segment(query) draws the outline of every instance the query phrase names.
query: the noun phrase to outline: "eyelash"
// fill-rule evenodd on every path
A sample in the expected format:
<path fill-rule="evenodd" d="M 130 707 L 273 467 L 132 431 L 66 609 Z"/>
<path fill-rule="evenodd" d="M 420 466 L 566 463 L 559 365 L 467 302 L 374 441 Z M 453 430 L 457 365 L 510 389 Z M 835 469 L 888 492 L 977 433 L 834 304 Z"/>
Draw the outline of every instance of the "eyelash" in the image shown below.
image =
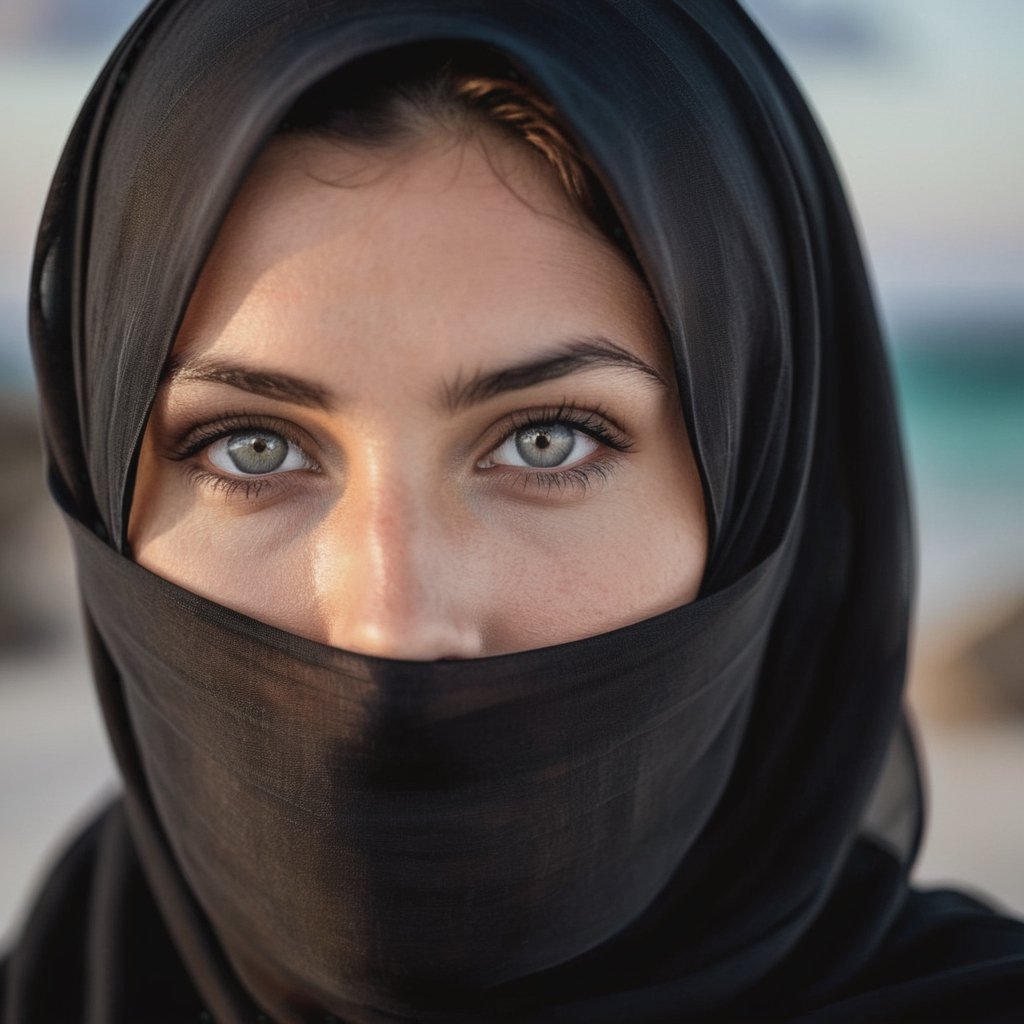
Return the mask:
<path fill-rule="evenodd" d="M 611 469 L 612 453 L 626 454 L 633 449 L 633 443 L 625 433 L 603 409 L 580 410 L 564 402 L 558 406 L 551 406 L 512 414 L 499 439 L 489 447 L 488 453 L 494 452 L 518 432 L 522 430 L 560 424 L 570 427 L 594 439 L 610 450 L 583 464 L 561 469 L 522 471 L 499 464 L 485 470 L 503 482 L 519 487 L 525 492 L 530 487 L 541 488 L 545 494 L 556 491 L 560 493 L 572 488 L 584 491 L 596 480 L 606 479 Z"/>
<path fill-rule="evenodd" d="M 562 424 L 593 438 L 609 450 L 585 464 L 559 469 L 525 471 L 497 464 L 484 470 L 498 480 L 526 491 L 530 487 L 541 488 L 544 493 L 563 492 L 571 488 L 585 491 L 595 480 L 607 478 L 611 468 L 612 453 L 627 454 L 633 449 L 633 442 L 603 409 L 581 410 L 566 403 L 512 414 L 498 441 L 488 447 L 488 454 L 493 453 L 518 432 L 526 429 Z M 227 412 L 210 424 L 190 428 L 172 444 L 167 454 L 173 461 L 184 462 L 195 457 L 217 441 L 245 431 L 271 431 L 306 452 L 287 424 L 274 418 L 254 417 L 243 413 Z M 187 467 L 187 482 L 201 485 L 229 497 L 240 494 L 247 500 L 254 500 L 269 486 L 280 486 L 278 478 L 289 473 L 274 473 L 251 477 L 228 477 L 198 464 Z"/>
<path fill-rule="evenodd" d="M 227 412 L 213 423 L 188 429 L 170 448 L 167 456 L 174 461 L 183 462 L 196 456 L 216 442 L 232 435 L 249 431 L 265 431 L 277 434 L 304 452 L 305 448 L 285 422 L 265 417 L 254 417 L 243 413 Z M 278 486 L 277 477 L 287 475 L 270 473 L 263 476 L 241 477 L 225 476 L 194 463 L 186 469 L 188 482 L 200 484 L 229 497 L 240 493 L 248 500 L 254 500 L 268 486 Z M 317 469 L 309 472 L 321 472 Z"/>

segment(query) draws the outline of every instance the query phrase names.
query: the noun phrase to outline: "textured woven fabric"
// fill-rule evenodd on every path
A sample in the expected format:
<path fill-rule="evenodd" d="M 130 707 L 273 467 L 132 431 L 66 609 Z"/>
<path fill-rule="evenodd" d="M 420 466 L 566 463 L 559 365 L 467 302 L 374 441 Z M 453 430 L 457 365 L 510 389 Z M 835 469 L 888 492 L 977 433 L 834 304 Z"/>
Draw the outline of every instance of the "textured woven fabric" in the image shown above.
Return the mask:
<path fill-rule="evenodd" d="M 866 1019 L 884 1016 L 893 979 L 865 988 L 905 917 L 920 814 L 914 757 L 900 719 L 912 567 L 905 478 L 888 370 L 851 217 L 821 137 L 786 71 L 737 4 L 720 0 L 501 0 L 157 0 L 128 34 L 88 98 L 59 167 L 42 224 L 33 288 L 32 329 L 53 490 L 71 524 L 101 700 L 126 793 L 55 876 L 68 891 L 92 895 L 63 925 L 96 936 L 60 997 L 39 987 L 40 972 L 63 964 L 50 937 L 62 930 L 53 885 L 9 968 L 7 1002 L 11 1021 L 190 1019 L 192 1001 L 222 1022 L 277 1021 L 673 1021 L 716 1018 Z M 712 542 L 701 596 L 690 605 L 604 635 L 536 651 L 461 662 L 414 663 L 359 656 L 290 635 L 188 593 L 135 565 L 124 550 L 134 462 L 157 382 L 202 263 L 247 168 L 289 107 L 311 85 L 354 59 L 400 45 L 449 38 L 486 46 L 552 100 L 610 193 L 666 326 L 708 506 Z"/>

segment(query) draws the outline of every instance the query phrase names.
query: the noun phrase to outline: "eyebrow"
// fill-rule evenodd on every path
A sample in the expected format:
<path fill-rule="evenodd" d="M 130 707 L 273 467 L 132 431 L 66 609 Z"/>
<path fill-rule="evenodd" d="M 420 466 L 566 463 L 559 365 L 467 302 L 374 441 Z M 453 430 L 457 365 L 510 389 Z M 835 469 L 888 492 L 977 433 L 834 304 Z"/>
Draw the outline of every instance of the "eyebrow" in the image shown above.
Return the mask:
<path fill-rule="evenodd" d="M 320 385 L 288 374 L 255 370 L 230 362 L 198 360 L 190 361 L 172 356 L 162 376 L 161 385 L 178 381 L 218 383 L 271 399 L 323 410 L 330 410 L 335 404 L 331 393 Z"/>
<path fill-rule="evenodd" d="M 448 411 L 455 412 L 507 392 L 524 389 L 534 385 L 586 370 L 603 367 L 623 368 L 640 373 L 664 387 L 669 386 L 664 376 L 646 362 L 604 336 L 594 335 L 571 338 L 539 358 L 490 372 L 481 371 L 465 379 L 459 377 L 444 390 L 444 405 Z"/>
<path fill-rule="evenodd" d="M 570 338 L 536 359 L 490 371 L 479 371 L 464 379 L 461 375 L 443 388 L 442 404 L 447 411 L 454 413 L 502 394 L 587 370 L 604 367 L 622 368 L 641 374 L 664 388 L 669 385 L 662 374 L 643 360 L 604 336 L 589 335 Z M 179 356 L 170 358 L 161 379 L 161 387 L 179 381 L 221 384 L 271 399 L 327 411 L 337 406 L 337 400 L 329 390 L 314 382 L 287 374 L 253 369 L 234 362 L 218 360 L 189 360 Z"/>

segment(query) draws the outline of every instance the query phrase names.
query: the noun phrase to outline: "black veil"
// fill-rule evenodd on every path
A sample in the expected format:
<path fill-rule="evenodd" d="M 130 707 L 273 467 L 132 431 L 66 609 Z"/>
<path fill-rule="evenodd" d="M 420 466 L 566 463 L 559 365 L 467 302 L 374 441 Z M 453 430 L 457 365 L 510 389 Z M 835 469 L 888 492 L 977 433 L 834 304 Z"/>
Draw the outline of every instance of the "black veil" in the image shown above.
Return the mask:
<path fill-rule="evenodd" d="M 45 892 L 8 971 L 11 1021 L 82 1019 L 64 1009 L 88 1004 L 90 1019 L 676 1021 L 827 1014 L 813 1019 L 866 1019 L 892 1010 L 894 978 L 852 1016 L 827 1016 L 828 1005 L 859 997 L 906 918 L 922 807 L 912 746 L 900 715 L 913 565 L 904 465 L 888 369 L 853 224 L 836 173 L 812 116 L 774 53 L 737 4 L 720 0 L 155 0 L 119 45 L 86 102 L 57 171 L 40 232 L 30 308 L 52 488 L 71 525 L 101 704 L 125 783 L 125 796 L 76 845 Z M 456 663 L 405 663 L 352 655 L 271 628 L 185 592 L 137 567 L 124 553 L 135 457 L 158 378 L 211 241 L 248 167 L 294 101 L 320 79 L 360 57 L 422 43 L 476 46 L 552 99 L 613 200 L 671 339 L 712 531 L 708 568 L 699 600 L 615 633 L 521 654 Z M 46 970 L 71 978 L 60 992 L 45 989 Z"/>

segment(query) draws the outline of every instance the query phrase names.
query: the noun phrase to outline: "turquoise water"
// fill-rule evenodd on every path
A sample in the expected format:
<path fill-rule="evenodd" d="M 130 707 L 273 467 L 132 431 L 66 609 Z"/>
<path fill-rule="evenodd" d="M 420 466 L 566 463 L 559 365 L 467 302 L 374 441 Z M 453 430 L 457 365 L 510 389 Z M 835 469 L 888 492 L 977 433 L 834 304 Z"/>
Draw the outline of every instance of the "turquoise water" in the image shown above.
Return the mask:
<path fill-rule="evenodd" d="M 1024 322 L 988 323 L 975 319 L 938 325 L 912 324 L 891 331 L 893 363 L 910 469 L 918 546 L 920 623 L 945 629 L 983 609 L 999 608 L 1024 595 Z"/>
<path fill-rule="evenodd" d="M 1019 501 L 1024 497 L 1024 325 L 989 325 L 969 324 L 930 329 L 919 327 L 893 332 L 893 360 L 909 454 L 918 485 L 929 491 L 936 489 L 960 492 L 980 487 Z"/>

